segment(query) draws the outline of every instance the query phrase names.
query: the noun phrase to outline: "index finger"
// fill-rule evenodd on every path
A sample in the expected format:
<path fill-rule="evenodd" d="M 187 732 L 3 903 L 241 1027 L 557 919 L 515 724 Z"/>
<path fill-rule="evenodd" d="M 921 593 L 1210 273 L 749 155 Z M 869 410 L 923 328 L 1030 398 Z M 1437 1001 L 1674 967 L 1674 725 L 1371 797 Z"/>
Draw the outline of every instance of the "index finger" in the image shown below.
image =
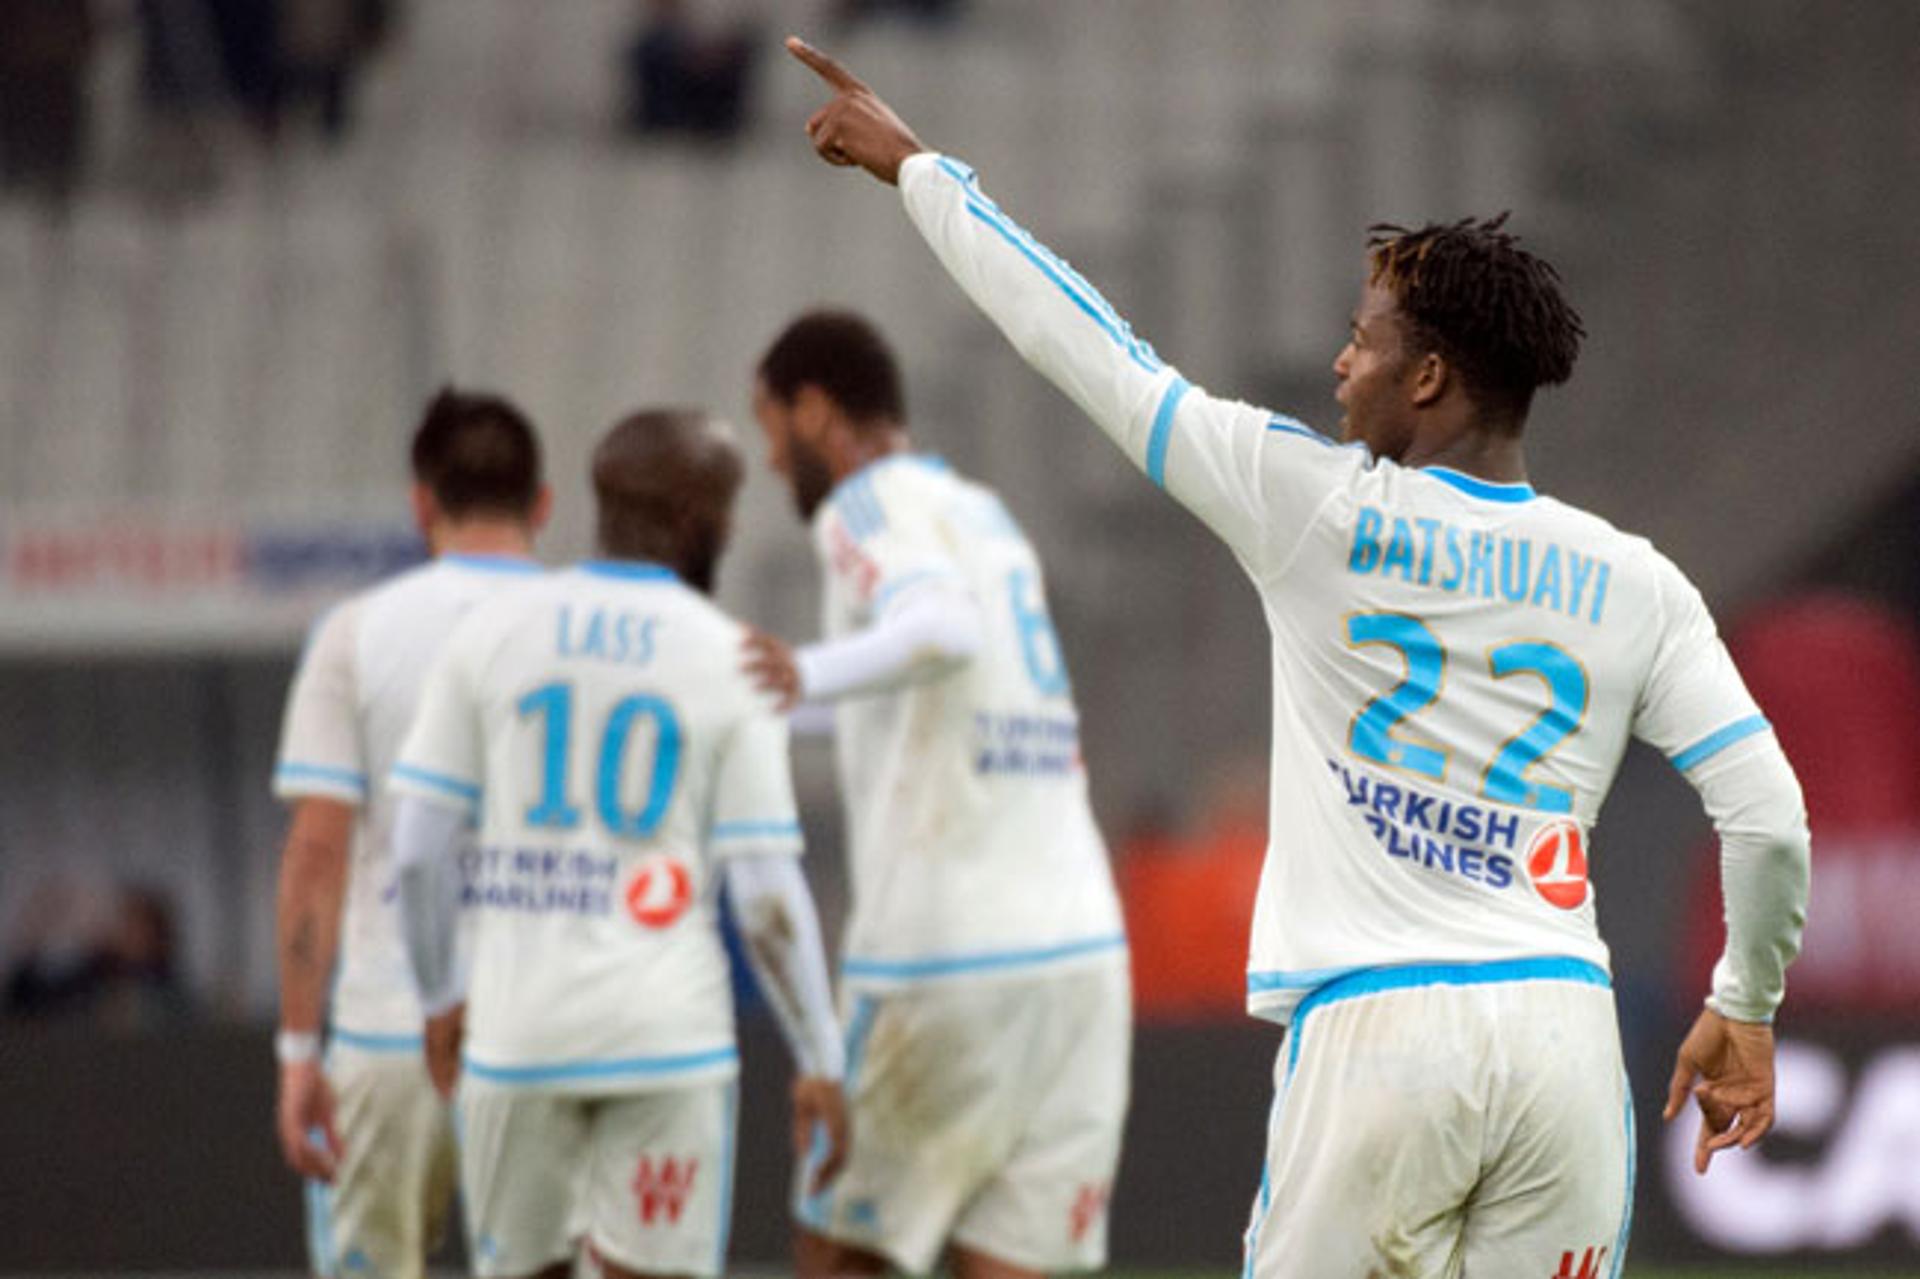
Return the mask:
<path fill-rule="evenodd" d="M 835 59 L 795 36 L 789 36 L 784 45 L 792 55 L 822 78 L 829 86 L 842 93 L 854 93 L 867 91 L 867 86 Z"/>

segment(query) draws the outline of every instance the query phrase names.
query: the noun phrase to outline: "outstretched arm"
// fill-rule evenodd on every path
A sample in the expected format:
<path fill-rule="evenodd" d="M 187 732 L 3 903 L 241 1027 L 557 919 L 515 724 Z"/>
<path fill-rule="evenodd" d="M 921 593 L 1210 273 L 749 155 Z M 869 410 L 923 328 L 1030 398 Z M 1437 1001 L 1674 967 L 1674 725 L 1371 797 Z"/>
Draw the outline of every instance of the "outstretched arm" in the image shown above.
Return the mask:
<path fill-rule="evenodd" d="M 1318 507 L 1336 475 L 1361 462 L 1290 419 L 1207 395 L 1166 365 L 1089 282 L 1003 213 L 982 191 L 971 169 L 953 158 L 931 152 L 874 92 L 833 59 L 796 39 L 787 47 L 832 89 L 835 97 L 808 121 L 809 138 L 829 164 L 858 167 L 901 189 L 908 214 L 955 281 L 1004 333 L 1024 358 L 1071 397 L 1155 483 L 1191 509 L 1246 559 L 1258 546 L 1281 552 Z"/>

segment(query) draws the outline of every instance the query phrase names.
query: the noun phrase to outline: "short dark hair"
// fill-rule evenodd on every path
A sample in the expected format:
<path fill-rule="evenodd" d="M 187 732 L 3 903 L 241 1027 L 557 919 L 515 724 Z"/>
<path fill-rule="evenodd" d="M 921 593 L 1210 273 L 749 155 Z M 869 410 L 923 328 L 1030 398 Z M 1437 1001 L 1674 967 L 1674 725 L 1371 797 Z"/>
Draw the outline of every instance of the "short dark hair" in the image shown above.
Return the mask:
<path fill-rule="evenodd" d="M 866 319 L 851 312 L 822 310 L 806 313 L 791 323 L 769 347 L 758 365 L 758 377 L 769 392 L 785 405 L 793 402 L 803 385 L 815 385 L 852 419 L 858 423 L 905 422 L 906 410 L 898 361 L 877 328 Z"/>
<path fill-rule="evenodd" d="M 1369 227 L 1369 282 L 1390 288 L 1409 327 L 1408 338 L 1417 351 L 1437 353 L 1459 372 L 1471 397 L 1491 411 L 1510 418 L 1516 427 L 1524 418 L 1536 387 L 1563 383 L 1570 377 L 1585 331 L 1580 318 L 1562 294 L 1559 275 L 1550 263 L 1519 246 L 1517 238 L 1502 229 L 1508 215 L 1427 225 L 1411 230 L 1388 223 Z"/>
<path fill-rule="evenodd" d="M 498 395 L 460 391 L 449 385 L 437 393 L 426 408 L 412 442 L 411 463 L 415 479 L 427 488 L 446 516 L 457 519 L 478 515 L 524 519 L 534 509 L 543 481 L 540 443 L 528 419 L 515 405 Z"/>

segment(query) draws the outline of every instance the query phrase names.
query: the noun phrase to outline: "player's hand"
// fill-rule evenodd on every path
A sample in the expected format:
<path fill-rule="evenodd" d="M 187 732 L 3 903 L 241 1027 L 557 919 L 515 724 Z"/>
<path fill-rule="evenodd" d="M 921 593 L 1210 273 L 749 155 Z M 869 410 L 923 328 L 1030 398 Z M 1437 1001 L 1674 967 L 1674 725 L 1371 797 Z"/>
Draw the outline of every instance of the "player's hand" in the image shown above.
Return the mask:
<path fill-rule="evenodd" d="M 343 1153 L 343 1146 L 334 1125 L 334 1093 L 318 1061 L 283 1063 L 280 1068 L 276 1127 L 284 1159 L 291 1170 L 302 1177 L 331 1183 Z"/>
<path fill-rule="evenodd" d="M 1714 1154 L 1729 1147 L 1752 1148 L 1774 1123 L 1774 1041 L 1770 1025 L 1733 1021 L 1708 1008 L 1701 1013 L 1678 1051 L 1663 1117 L 1668 1122 L 1679 1116 L 1690 1093 L 1697 1103 L 1702 1117 L 1695 1153 L 1695 1172 L 1704 1175 Z"/>
<path fill-rule="evenodd" d="M 428 1071 L 433 1087 L 444 1100 L 451 1100 L 458 1082 L 461 1066 L 461 1051 L 464 1034 L 464 1002 L 436 1016 L 428 1018 L 425 1029 L 425 1051 Z"/>
<path fill-rule="evenodd" d="M 793 56 L 816 73 L 834 92 L 834 99 L 808 119 L 806 130 L 817 152 L 831 165 L 861 167 L 883 182 L 897 186 L 899 168 L 906 159 L 927 149 L 893 110 L 839 62 L 796 37 L 789 37 L 784 44 Z"/>
<path fill-rule="evenodd" d="M 780 711 L 790 710 L 800 699 L 802 690 L 800 673 L 792 649 L 775 636 L 749 627 L 743 646 L 745 657 L 742 669 L 748 674 L 759 689 L 776 696 Z"/>
<path fill-rule="evenodd" d="M 843 1092 L 838 1081 L 816 1076 L 804 1076 L 796 1079 L 792 1087 L 792 1138 L 796 1161 L 803 1163 L 808 1157 L 817 1132 L 825 1135 L 826 1144 L 806 1191 L 808 1195 L 818 1194 L 838 1176 L 845 1164 L 849 1148 L 849 1127 Z"/>

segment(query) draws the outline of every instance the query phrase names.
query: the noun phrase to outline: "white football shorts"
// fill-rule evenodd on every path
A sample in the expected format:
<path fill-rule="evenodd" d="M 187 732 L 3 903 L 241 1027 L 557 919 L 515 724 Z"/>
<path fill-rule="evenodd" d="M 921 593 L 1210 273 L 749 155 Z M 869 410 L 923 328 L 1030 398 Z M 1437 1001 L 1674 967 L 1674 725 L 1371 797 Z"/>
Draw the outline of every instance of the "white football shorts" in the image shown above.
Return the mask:
<path fill-rule="evenodd" d="M 335 1127 L 345 1150 L 332 1185 L 308 1182 L 307 1203 L 309 1259 L 314 1274 L 322 1279 L 346 1279 L 376 1275 L 384 1279 L 418 1279 L 425 1274 L 425 1255 L 437 1245 L 447 1224 L 455 1187 L 456 1151 L 450 1110 L 433 1090 L 418 1044 L 361 1049 L 335 1038 L 327 1054 L 326 1072 L 336 1098 Z"/>
<path fill-rule="evenodd" d="M 1264 1172 L 1246 1237 L 1246 1275 L 1261 1279 L 1319 1279 L 1332 1275 L 1388 1274 L 1413 1279 L 1482 1275 L 1614 1277 L 1620 1273 L 1629 1230 L 1634 1158 L 1633 1122 L 1611 991 L 1604 971 L 1580 959 L 1540 958 L 1476 964 L 1423 965 L 1367 970 L 1330 981 L 1301 1003 L 1279 1055 Z"/>
<path fill-rule="evenodd" d="M 571 1258 L 582 1236 L 596 1253 L 623 1268 L 644 1273 L 713 1276 L 723 1274 L 731 1213 L 737 1085 L 733 1080 L 631 1093 L 586 1096 L 492 1085 L 467 1078 L 460 1088 L 461 1167 L 473 1270 L 482 1278 L 526 1275 Z"/>
<path fill-rule="evenodd" d="M 1132 994 L 1124 954 L 1106 966 L 1058 975 L 949 985 L 930 984 L 902 992 L 849 997 L 845 1011 L 848 1041 L 847 1091 L 853 1135 L 849 1164 L 818 1197 L 805 1194 L 814 1159 L 803 1161 L 796 1187 L 796 1216 L 806 1229 L 886 1258 L 908 1273 L 927 1273 L 950 1242 L 1019 1266 L 1047 1272 L 1089 1271 L 1105 1265 L 1108 1203 L 1129 1093 Z"/>

